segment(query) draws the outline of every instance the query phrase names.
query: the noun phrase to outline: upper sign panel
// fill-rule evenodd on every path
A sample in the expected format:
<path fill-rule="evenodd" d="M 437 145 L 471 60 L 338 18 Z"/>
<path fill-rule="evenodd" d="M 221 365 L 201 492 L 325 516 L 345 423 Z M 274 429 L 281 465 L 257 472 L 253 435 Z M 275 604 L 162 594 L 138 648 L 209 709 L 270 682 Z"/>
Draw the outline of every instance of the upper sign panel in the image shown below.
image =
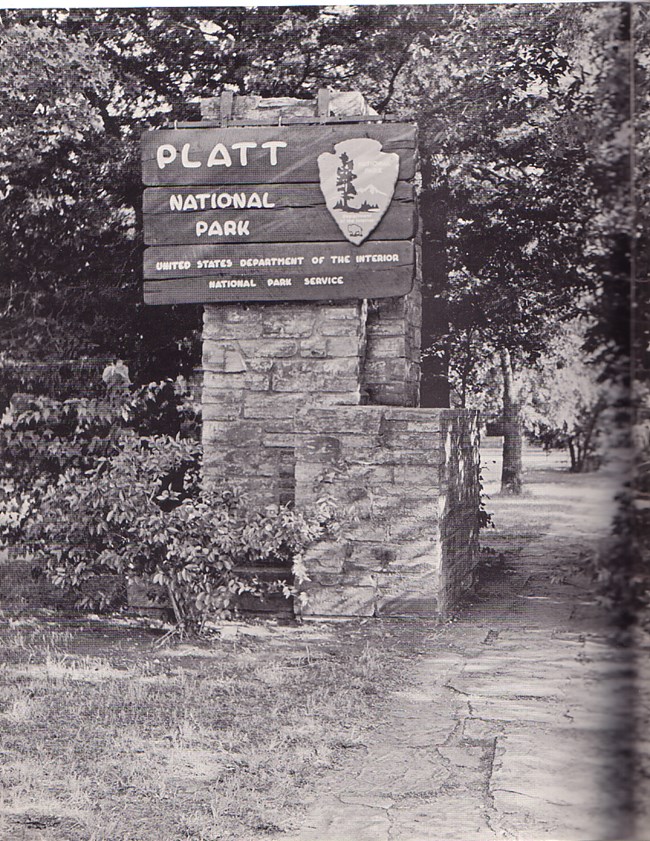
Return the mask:
<path fill-rule="evenodd" d="M 336 146 L 353 137 L 357 142 L 367 139 L 379 142 L 379 152 L 397 157 L 398 169 L 397 178 L 401 180 L 411 179 L 415 173 L 416 127 L 410 124 L 383 123 L 346 125 L 210 128 L 155 130 L 144 133 L 142 143 L 143 182 L 149 186 L 172 186 L 293 183 L 320 183 L 319 156 L 334 153 Z"/>

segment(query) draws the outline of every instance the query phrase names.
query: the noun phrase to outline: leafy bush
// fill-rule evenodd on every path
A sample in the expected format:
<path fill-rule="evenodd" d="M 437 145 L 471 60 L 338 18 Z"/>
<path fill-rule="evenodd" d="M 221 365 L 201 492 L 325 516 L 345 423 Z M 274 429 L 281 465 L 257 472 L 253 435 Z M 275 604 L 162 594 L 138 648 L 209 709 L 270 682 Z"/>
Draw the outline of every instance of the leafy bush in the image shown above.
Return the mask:
<path fill-rule="evenodd" d="M 98 459 L 116 452 L 117 437 L 119 433 L 119 411 L 110 401 L 94 399 L 73 399 L 58 401 L 45 397 L 17 394 L 12 397 L 10 404 L 0 421 L 0 453 L 3 477 L 11 477 L 17 490 L 22 491 L 51 483 L 68 468 L 88 469 Z"/>
<path fill-rule="evenodd" d="M 192 404 L 187 384 L 182 380 L 176 381 L 168 380 L 139 387 L 131 386 L 126 366 L 119 362 L 106 367 L 103 374 L 104 394 L 101 398 L 72 398 L 64 400 L 19 393 L 12 396 L 9 406 L 0 420 L 0 543 L 13 543 L 18 540 L 29 512 L 38 503 L 44 491 L 69 470 L 89 471 L 103 459 L 118 453 L 120 439 L 132 429 L 140 435 L 167 435 L 198 438 L 200 433 L 200 410 Z"/>
<path fill-rule="evenodd" d="M 292 565 L 299 575 L 303 549 L 321 536 L 332 520 L 333 509 L 326 499 L 311 517 L 273 506 L 262 512 L 247 512 L 245 500 L 230 490 L 220 494 L 200 493 L 200 449 L 196 442 L 165 436 L 123 438 L 117 455 L 101 459 L 91 471 L 69 470 L 44 494 L 37 513 L 27 527 L 26 536 L 35 557 L 50 580 L 57 586 L 79 590 L 86 581 L 105 574 L 145 576 L 165 589 L 180 628 L 200 628 L 207 616 L 227 615 L 235 608 L 236 596 L 245 592 L 260 596 L 269 590 L 283 588 L 279 582 L 264 585 L 258 578 L 241 574 L 246 567 L 264 565 Z M 292 588 L 285 588 L 285 595 L 292 595 Z"/>
<path fill-rule="evenodd" d="M 201 452 L 199 444 L 200 416 L 185 382 L 168 380 L 134 388 L 125 365 L 119 361 L 104 370 L 105 396 L 101 399 L 70 399 L 65 401 L 15 394 L 0 424 L 0 542 L 21 544 L 33 552 L 36 568 L 59 587 L 80 593 L 102 576 L 141 577 L 163 587 L 180 627 L 199 627 L 208 615 L 222 615 L 236 608 L 236 596 L 246 593 L 261 596 L 273 590 L 293 595 L 293 588 L 279 581 L 262 581 L 251 567 L 284 567 L 303 578 L 302 551 L 328 528 L 333 528 L 333 508 L 325 499 L 311 517 L 273 506 L 262 512 L 248 511 L 245 500 L 230 490 L 217 494 L 203 493 L 200 486 Z M 100 590 L 92 597 L 83 597 L 79 603 L 100 608 L 109 605 L 110 598 Z"/>
<path fill-rule="evenodd" d="M 188 387 L 183 378 L 177 380 L 167 379 L 160 382 L 153 382 L 139 388 L 125 404 L 122 411 L 126 424 L 140 435 L 167 435 L 198 438 L 200 434 L 200 410 L 192 402 Z"/>

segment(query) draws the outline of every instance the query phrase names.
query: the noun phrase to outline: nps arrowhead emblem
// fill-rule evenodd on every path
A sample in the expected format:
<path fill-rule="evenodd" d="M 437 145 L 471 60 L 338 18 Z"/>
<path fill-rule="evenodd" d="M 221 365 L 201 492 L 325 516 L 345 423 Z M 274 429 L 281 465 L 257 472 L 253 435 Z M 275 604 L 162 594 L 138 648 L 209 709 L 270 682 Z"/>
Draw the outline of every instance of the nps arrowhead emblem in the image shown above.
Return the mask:
<path fill-rule="evenodd" d="M 322 153 L 318 158 L 320 185 L 327 207 L 346 239 L 357 246 L 363 243 L 377 226 L 390 205 L 399 173 L 399 154 L 382 152 L 380 141 L 368 138 L 353 138 L 334 145 L 335 153 Z"/>

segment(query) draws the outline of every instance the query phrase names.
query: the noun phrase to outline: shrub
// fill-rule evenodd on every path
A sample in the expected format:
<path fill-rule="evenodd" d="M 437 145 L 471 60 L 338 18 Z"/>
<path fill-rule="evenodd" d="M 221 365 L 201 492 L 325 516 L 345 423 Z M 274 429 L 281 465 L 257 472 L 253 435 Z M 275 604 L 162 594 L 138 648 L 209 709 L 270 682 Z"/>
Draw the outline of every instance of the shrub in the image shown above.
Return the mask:
<path fill-rule="evenodd" d="M 198 443 L 200 415 L 184 382 L 167 380 L 138 387 L 131 385 L 126 366 L 119 362 L 106 367 L 103 375 L 106 391 L 104 398 L 59 400 L 16 394 L 0 425 L 0 542 L 21 544 L 33 552 L 36 568 L 57 586 L 79 593 L 105 576 L 143 577 L 164 588 L 180 627 L 200 627 L 207 615 L 224 615 L 236 608 L 236 596 L 245 593 L 262 596 L 272 590 L 293 594 L 293 588 L 279 581 L 262 582 L 250 567 L 286 567 L 302 578 L 302 550 L 333 525 L 333 507 L 324 499 L 312 515 L 302 515 L 282 507 L 250 512 L 245 499 L 228 489 L 219 494 L 202 492 L 200 485 L 201 451 Z M 110 599 L 101 591 L 79 600 L 83 606 L 108 607 Z"/>
<path fill-rule="evenodd" d="M 88 470 L 100 460 L 116 453 L 122 428 L 118 408 L 110 399 L 73 399 L 58 401 L 47 397 L 15 394 L 0 421 L 0 543 L 11 544 L 20 539 L 22 529 L 34 507 L 38 506 L 43 493 L 67 470 Z"/>
<path fill-rule="evenodd" d="M 0 543 L 13 543 L 20 538 L 21 530 L 30 512 L 38 503 L 44 491 L 69 470 L 89 471 L 102 460 L 118 453 L 121 438 L 131 429 L 141 435 L 167 435 L 198 438 L 200 431 L 200 411 L 192 404 L 186 382 L 168 380 L 139 387 L 132 386 L 128 377 L 128 369 L 121 362 L 106 367 L 104 374 L 104 396 L 100 398 L 72 398 L 62 401 L 47 397 L 27 394 L 14 394 L 6 411 L 0 420 Z"/>
<path fill-rule="evenodd" d="M 198 438 L 200 434 L 200 409 L 193 404 L 187 383 L 180 377 L 176 380 L 168 379 L 141 386 L 125 403 L 122 410 L 123 417 L 127 425 L 141 435 L 167 435 Z"/>
<path fill-rule="evenodd" d="M 48 578 L 57 586 L 79 591 L 85 582 L 105 574 L 146 577 L 165 589 L 180 629 L 199 629 L 208 616 L 227 616 L 235 609 L 236 596 L 245 592 L 258 596 L 284 586 L 279 582 L 263 583 L 254 576 L 241 575 L 243 567 L 294 564 L 294 571 L 300 575 L 302 553 L 308 544 L 320 537 L 332 521 L 333 509 L 325 499 L 311 517 L 282 508 L 270 507 L 263 512 L 248 512 L 245 500 L 232 491 L 202 493 L 200 489 L 200 448 L 195 442 L 167 436 L 123 437 L 118 454 L 103 459 L 91 470 L 70 469 L 42 497 L 38 511 L 26 529 L 26 539 Z M 285 596 L 292 595 L 292 589 L 284 587 Z"/>

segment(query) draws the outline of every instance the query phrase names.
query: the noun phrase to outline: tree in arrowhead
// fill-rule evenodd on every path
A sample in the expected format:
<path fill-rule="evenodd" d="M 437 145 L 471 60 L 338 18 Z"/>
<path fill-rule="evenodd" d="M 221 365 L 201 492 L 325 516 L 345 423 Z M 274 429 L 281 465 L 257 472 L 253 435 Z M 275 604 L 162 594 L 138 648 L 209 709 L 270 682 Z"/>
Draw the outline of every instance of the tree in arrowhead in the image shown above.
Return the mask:
<path fill-rule="evenodd" d="M 348 211 L 356 210 L 351 208 L 348 203 L 351 198 L 358 194 L 353 182 L 358 176 L 353 172 L 354 164 L 354 160 L 349 157 L 345 151 L 340 156 L 341 164 L 337 169 L 337 180 L 336 184 L 338 192 L 341 194 L 341 200 L 337 203 L 336 208 Z"/>

